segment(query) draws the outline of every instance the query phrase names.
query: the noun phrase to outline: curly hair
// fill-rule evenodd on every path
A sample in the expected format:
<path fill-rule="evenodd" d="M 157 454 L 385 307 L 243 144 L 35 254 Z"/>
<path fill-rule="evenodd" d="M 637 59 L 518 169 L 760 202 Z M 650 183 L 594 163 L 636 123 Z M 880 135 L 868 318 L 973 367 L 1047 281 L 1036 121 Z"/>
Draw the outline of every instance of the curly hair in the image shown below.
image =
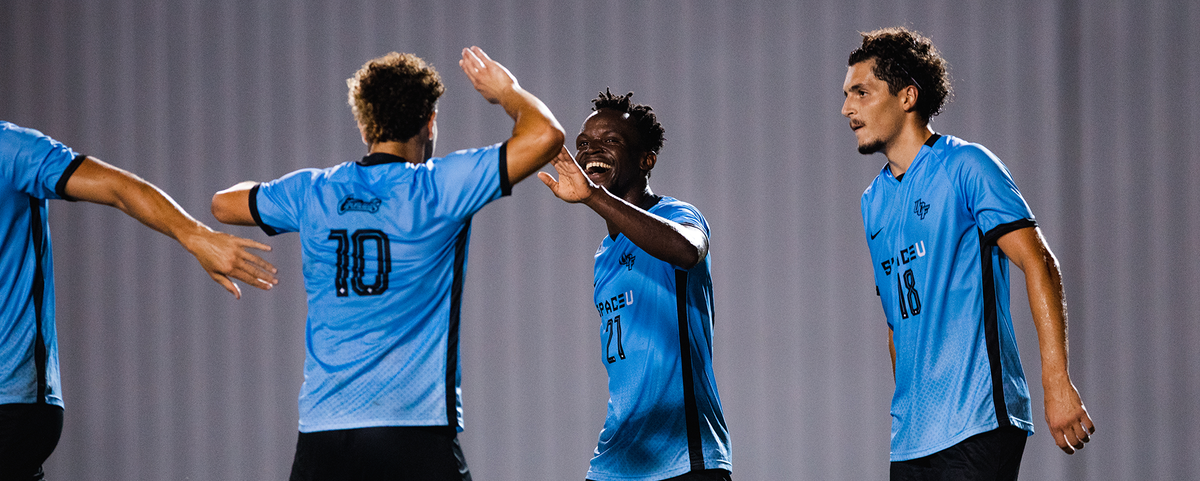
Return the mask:
<path fill-rule="evenodd" d="M 598 97 L 591 101 L 594 105 L 592 110 L 609 109 L 628 114 L 628 119 L 633 123 L 634 129 L 640 137 L 640 146 L 643 151 L 657 154 L 663 146 L 665 139 L 665 131 L 663 127 L 657 120 L 656 115 L 649 105 L 631 103 L 632 91 L 625 95 L 619 96 L 612 94 L 608 87 L 605 92 L 600 92 Z"/>
<path fill-rule="evenodd" d="M 445 91 L 438 72 L 422 59 L 412 54 L 393 52 L 366 62 L 347 82 L 349 89 L 349 102 L 357 122 L 364 126 L 365 137 L 368 143 L 395 141 L 404 142 L 415 136 L 434 113 L 438 99 Z"/>
<path fill-rule="evenodd" d="M 893 27 L 860 33 L 863 45 L 851 52 L 848 61 L 849 66 L 874 58 L 876 62 L 872 72 L 876 77 L 888 84 L 890 93 L 894 95 L 909 85 L 914 85 L 919 93 L 915 108 L 918 114 L 926 121 L 942 112 L 944 106 L 953 95 L 948 70 L 948 64 L 928 37 L 902 27 Z"/>

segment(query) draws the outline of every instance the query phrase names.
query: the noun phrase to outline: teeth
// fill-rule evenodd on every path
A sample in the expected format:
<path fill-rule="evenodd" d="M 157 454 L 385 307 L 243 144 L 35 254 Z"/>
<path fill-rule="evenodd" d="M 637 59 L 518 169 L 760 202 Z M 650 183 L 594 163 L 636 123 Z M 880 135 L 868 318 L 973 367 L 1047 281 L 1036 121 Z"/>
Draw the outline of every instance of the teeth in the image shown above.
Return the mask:
<path fill-rule="evenodd" d="M 606 169 L 606 170 L 612 167 L 608 164 L 602 162 L 594 161 L 586 164 L 585 170 L 589 170 L 595 167 L 598 168 Z"/>

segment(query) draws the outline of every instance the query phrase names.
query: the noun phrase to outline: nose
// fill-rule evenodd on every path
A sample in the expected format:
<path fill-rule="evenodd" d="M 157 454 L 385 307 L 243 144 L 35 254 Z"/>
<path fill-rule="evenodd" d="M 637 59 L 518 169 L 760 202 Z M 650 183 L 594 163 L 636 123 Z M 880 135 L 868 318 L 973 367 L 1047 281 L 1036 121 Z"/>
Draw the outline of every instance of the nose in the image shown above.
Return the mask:
<path fill-rule="evenodd" d="M 850 117 L 854 112 L 854 111 L 851 105 L 851 99 L 847 96 L 844 101 L 841 110 L 841 114 L 846 117 Z"/>

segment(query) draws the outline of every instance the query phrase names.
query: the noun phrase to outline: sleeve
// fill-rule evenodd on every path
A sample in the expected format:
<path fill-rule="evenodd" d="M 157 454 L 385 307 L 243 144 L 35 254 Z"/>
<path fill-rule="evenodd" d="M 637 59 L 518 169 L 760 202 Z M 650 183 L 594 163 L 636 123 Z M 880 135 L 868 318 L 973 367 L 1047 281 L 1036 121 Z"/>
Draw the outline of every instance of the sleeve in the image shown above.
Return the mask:
<path fill-rule="evenodd" d="M 265 233 L 272 236 L 288 232 L 295 232 L 299 230 L 300 218 L 309 189 L 319 171 L 315 169 L 303 169 L 288 174 L 278 179 L 252 187 L 249 197 L 249 209 L 255 221 Z"/>
<path fill-rule="evenodd" d="M 1033 214 L 1024 200 L 1009 171 L 995 155 L 981 146 L 971 144 L 963 147 L 958 178 L 964 200 L 977 224 L 984 233 L 985 243 L 993 243 L 1000 237 L 1009 232 L 1022 228 L 1036 226 Z"/>
<path fill-rule="evenodd" d="M 489 202 L 511 194 L 511 185 L 507 176 L 506 155 L 507 142 L 483 148 L 459 151 L 434 161 L 431 173 L 435 185 L 440 192 L 438 206 L 440 213 L 446 216 L 461 219 L 471 216 Z"/>
<path fill-rule="evenodd" d="M 56 199 L 67 198 L 64 191 L 66 182 L 86 156 L 76 153 L 68 147 L 36 130 L 18 127 L 12 124 L 2 124 L 0 128 L 0 173 L 6 182 L 17 190 L 39 199 Z"/>
<path fill-rule="evenodd" d="M 659 216 L 679 224 L 692 226 L 701 229 L 706 237 L 710 236 L 709 227 L 705 219 L 698 209 L 690 204 L 676 200 L 663 205 L 660 209 L 655 209 L 652 213 Z"/>

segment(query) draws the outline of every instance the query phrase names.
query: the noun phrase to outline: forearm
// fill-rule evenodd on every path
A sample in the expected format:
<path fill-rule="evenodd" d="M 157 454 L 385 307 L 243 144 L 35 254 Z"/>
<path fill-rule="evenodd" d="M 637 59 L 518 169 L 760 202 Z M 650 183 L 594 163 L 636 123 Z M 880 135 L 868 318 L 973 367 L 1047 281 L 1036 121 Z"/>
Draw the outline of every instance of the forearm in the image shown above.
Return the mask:
<path fill-rule="evenodd" d="M 517 85 L 500 97 L 500 104 L 514 121 L 512 136 L 507 145 L 509 162 L 508 171 L 510 182 L 515 183 L 527 177 L 542 167 L 557 155 L 563 144 L 565 136 L 563 129 L 548 107 L 536 97 Z"/>
<path fill-rule="evenodd" d="M 136 175 L 88 156 L 67 182 L 65 194 L 75 199 L 111 206 L 138 220 L 145 225 L 182 243 L 192 234 L 211 231 L 208 227 L 196 220 L 180 207 L 169 195 Z"/>
<path fill-rule="evenodd" d="M 1043 383 L 1069 382 L 1068 361 L 1067 311 L 1061 277 L 1057 263 L 1052 254 L 1046 251 L 1040 259 L 1033 259 L 1033 263 L 1024 269 L 1031 312 L 1038 336 L 1041 358 Z"/>
<path fill-rule="evenodd" d="M 698 264 L 707 255 L 708 239 L 698 227 L 680 224 L 647 212 L 611 194 L 604 187 L 599 187 L 583 202 L 604 218 L 612 230 L 624 234 L 629 240 L 652 256 L 676 266 L 688 269 Z"/>

